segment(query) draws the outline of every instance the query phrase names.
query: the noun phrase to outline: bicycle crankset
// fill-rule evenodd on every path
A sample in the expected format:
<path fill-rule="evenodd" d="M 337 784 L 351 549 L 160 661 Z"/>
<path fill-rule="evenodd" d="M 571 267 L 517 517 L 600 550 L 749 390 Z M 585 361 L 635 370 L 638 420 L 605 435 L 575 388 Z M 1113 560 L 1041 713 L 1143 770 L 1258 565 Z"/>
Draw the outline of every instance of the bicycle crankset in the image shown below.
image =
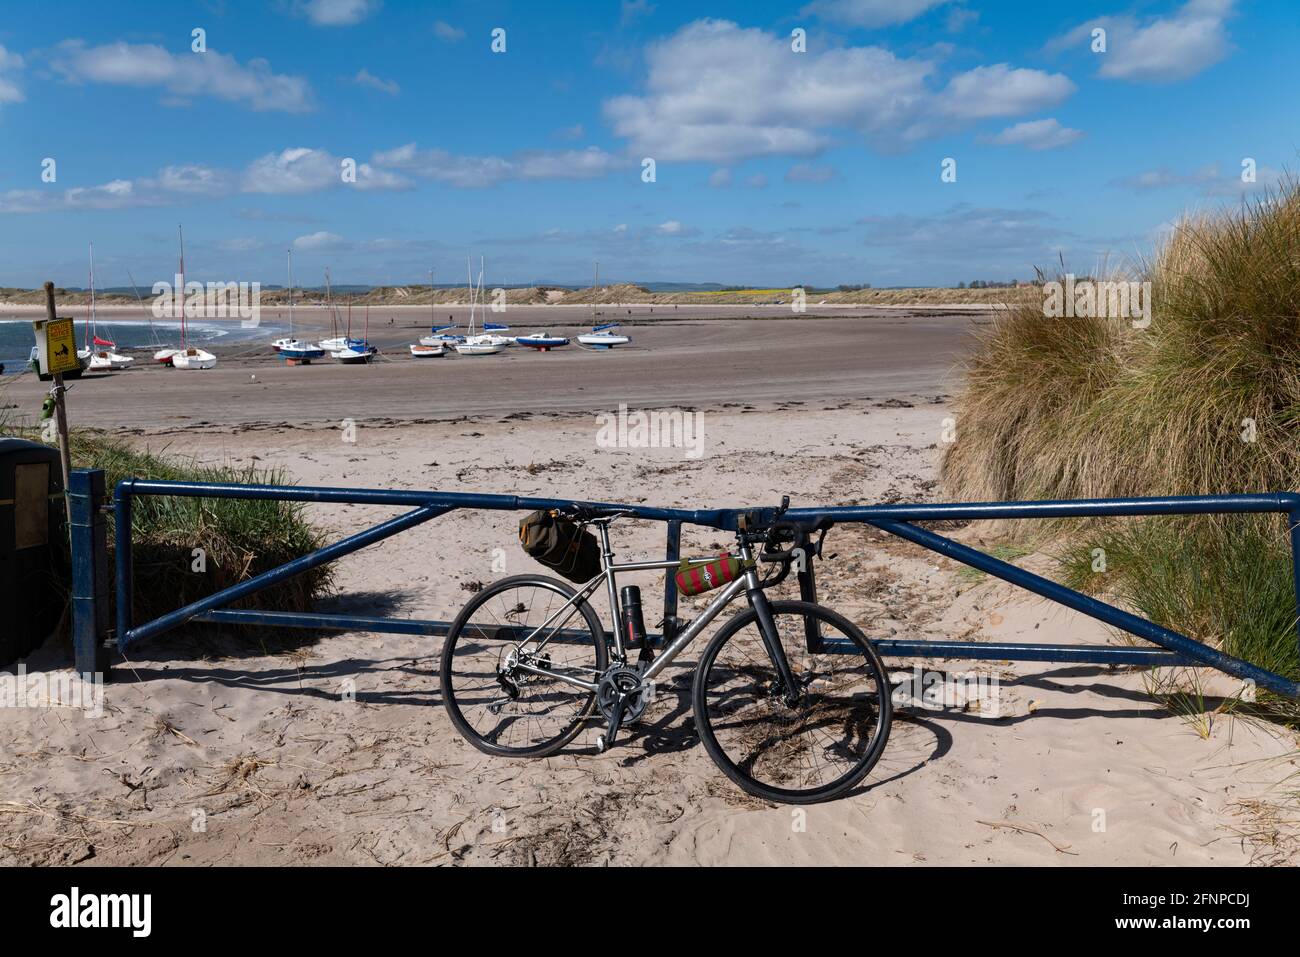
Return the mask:
<path fill-rule="evenodd" d="M 597 749 L 603 752 L 612 746 L 621 725 L 639 720 L 647 709 L 651 695 L 651 686 L 644 679 L 639 669 L 635 666 L 615 665 L 607 670 L 601 677 L 597 685 L 596 698 L 597 707 L 608 723 L 606 732 L 597 737 Z"/>

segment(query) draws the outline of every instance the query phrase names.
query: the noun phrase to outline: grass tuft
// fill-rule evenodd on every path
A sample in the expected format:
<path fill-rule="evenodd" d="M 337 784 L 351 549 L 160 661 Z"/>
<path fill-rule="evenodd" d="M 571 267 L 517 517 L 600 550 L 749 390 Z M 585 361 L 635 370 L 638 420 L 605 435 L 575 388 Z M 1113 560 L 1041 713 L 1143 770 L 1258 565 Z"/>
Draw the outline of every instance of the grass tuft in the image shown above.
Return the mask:
<path fill-rule="evenodd" d="M 1046 319 L 1040 297 L 1009 304 L 983 333 L 958 404 L 957 440 L 946 452 L 942 468 L 944 484 L 956 499 L 1059 499 L 1281 491 L 1300 489 L 1300 255 L 1300 186 L 1288 179 L 1277 193 L 1218 214 L 1186 218 L 1175 227 L 1154 258 L 1130 278 L 1151 283 L 1151 324 L 1142 330 L 1123 318 Z M 1220 517 L 1069 523 L 1070 545 L 1063 561 L 1070 584 L 1117 598 L 1153 620 L 1291 678 L 1298 679 L 1295 597 L 1284 517 Z M 1092 572 L 1093 548 L 1105 549 L 1108 571 Z"/>
<path fill-rule="evenodd" d="M 322 547 L 324 539 L 307 521 L 303 504 L 252 500 L 149 497 L 134 500 L 132 525 L 135 583 L 135 621 L 147 621 Z M 227 483 L 290 484 L 283 470 L 199 464 L 195 459 L 135 450 L 119 439 L 98 432 L 74 431 L 70 438 L 73 467 L 104 469 L 109 493 L 120 480 L 129 477 L 163 480 Z M 235 603 L 231 607 L 284 611 L 308 611 L 332 586 L 332 568 L 322 565 Z M 38 430 L 11 420 L 0 422 L 0 433 L 39 442 Z M 201 625 L 202 632 L 261 638 L 250 629 Z M 195 549 L 203 549 L 205 570 L 195 571 Z"/>

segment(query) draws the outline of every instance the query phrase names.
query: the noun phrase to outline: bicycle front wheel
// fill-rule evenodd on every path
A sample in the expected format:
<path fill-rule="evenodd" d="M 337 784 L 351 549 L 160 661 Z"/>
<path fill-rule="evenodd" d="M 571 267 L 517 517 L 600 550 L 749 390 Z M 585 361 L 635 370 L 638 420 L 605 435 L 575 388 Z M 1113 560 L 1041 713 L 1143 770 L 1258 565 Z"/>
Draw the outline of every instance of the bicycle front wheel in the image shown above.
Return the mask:
<path fill-rule="evenodd" d="M 457 730 L 480 751 L 499 756 L 540 757 L 554 753 L 576 737 L 593 708 L 595 693 L 564 679 L 573 679 L 594 686 L 608 665 L 603 625 L 588 601 L 574 601 L 577 592 L 565 583 L 541 575 L 524 575 L 503 579 L 477 594 L 464 608 L 449 630 L 441 659 L 441 686 L 445 708 Z"/>
<path fill-rule="evenodd" d="M 711 758 L 732 781 L 750 794 L 779 803 L 814 803 L 842 796 L 866 777 L 886 746 L 891 720 L 890 688 L 881 659 L 859 629 L 841 615 L 813 603 L 798 601 L 771 602 L 776 628 L 796 685 L 792 705 L 762 637 L 753 608 L 731 619 L 711 640 L 699 661 L 694 684 L 694 714 L 701 739 Z M 811 652 L 807 646 L 810 631 L 822 644 Z"/>

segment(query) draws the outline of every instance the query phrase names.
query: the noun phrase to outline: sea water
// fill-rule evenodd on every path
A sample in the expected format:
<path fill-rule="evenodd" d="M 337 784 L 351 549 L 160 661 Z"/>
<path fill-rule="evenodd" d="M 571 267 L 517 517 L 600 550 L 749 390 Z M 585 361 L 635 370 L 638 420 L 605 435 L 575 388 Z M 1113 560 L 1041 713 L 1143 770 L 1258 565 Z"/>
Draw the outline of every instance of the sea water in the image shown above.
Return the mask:
<path fill-rule="evenodd" d="M 115 342 L 117 351 L 135 355 L 139 364 L 143 352 L 152 352 L 165 347 L 178 347 L 180 337 L 180 322 L 173 320 L 118 319 L 110 316 L 107 323 L 102 315 L 97 324 L 99 338 Z M 283 334 L 279 326 L 265 323 L 255 328 L 243 328 L 238 321 L 209 321 L 199 320 L 186 322 L 187 339 L 191 345 L 208 346 L 260 339 Z M 8 317 L 0 315 L 0 360 L 6 376 L 27 370 L 30 353 L 35 341 L 31 318 Z M 87 323 L 78 316 L 74 321 L 78 349 L 87 346 Z"/>

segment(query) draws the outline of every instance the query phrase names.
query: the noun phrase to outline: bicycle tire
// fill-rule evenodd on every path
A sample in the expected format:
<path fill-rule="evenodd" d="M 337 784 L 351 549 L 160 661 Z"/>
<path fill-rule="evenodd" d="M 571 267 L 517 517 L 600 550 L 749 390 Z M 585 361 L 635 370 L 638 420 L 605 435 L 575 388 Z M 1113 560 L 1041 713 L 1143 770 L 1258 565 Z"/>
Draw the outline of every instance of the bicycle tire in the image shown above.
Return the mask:
<path fill-rule="evenodd" d="M 566 583 L 546 576 L 530 574 L 508 577 L 495 583 L 477 594 L 464 606 L 450 628 L 442 650 L 440 669 L 440 683 L 444 706 L 456 730 L 471 744 L 479 750 L 492 755 L 510 757 L 542 757 L 555 753 L 575 738 L 594 709 L 595 691 L 587 693 L 571 721 L 556 736 L 536 745 L 520 748 L 502 746 L 480 733 L 466 718 L 453 683 L 456 650 L 472 615 L 494 597 L 515 589 L 530 586 L 547 589 L 570 601 L 578 592 Z M 604 628 L 591 604 L 584 599 L 575 606 L 584 620 L 593 639 L 594 668 L 601 673 L 608 667 L 608 655 Z M 581 690 L 575 689 L 575 697 Z"/>
<path fill-rule="evenodd" d="M 815 603 L 799 601 L 777 601 L 771 603 L 773 616 L 778 621 L 784 615 L 811 616 L 834 628 L 856 645 L 865 663 L 865 674 L 874 682 L 876 725 L 869 744 L 847 772 L 826 783 L 808 788 L 781 787 L 756 779 L 719 744 L 718 731 L 726 717 L 711 710 L 708 700 L 710 678 L 719 655 L 731 640 L 748 626 L 757 626 L 758 617 L 752 607 L 735 616 L 715 634 L 701 655 L 696 671 L 693 692 L 693 709 L 697 728 L 707 753 L 724 774 L 747 793 L 776 803 L 811 804 L 838 798 L 854 788 L 867 776 L 878 760 L 887 742 L 892 719 L 891 690 L 883 663 L 870 643 L 856 626 L 839 614 Z M 761 718 L 764 707 L 771 715 L 784 706 L 769 695 L 760 694 L 754 687 L 756 717 Z M 814 695 L 810 692 L 798 707 L 809 707 Z M 759 743 L 766 746 L 773 739 L 764 736 Z M 764 660 L 770 670 L 772 665 L 764 649 Z M 747 725 L 744 733 L 753 734 L 752 727 Z M 844 742 L 833 742 L 843 751 Z M 794 715 L 794 709 L 787 709 L 786 715 Z M 748 764 L 757 766 L 758 757 Z M 836 654 L 822 657 L 841 658 Z M 780 765 L 774 759 L 769 765 Z"/>

